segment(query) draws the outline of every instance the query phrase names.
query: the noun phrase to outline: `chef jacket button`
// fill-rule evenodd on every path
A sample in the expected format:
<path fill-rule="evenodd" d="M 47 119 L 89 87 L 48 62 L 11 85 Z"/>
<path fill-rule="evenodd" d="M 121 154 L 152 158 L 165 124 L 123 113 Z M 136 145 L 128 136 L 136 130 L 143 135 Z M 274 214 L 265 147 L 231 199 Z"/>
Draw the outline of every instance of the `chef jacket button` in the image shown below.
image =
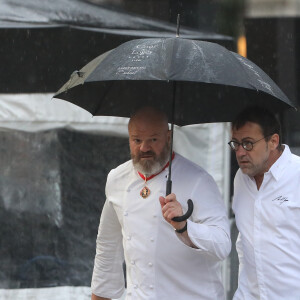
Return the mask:
<path fill-rule="evenodd" d="M 149 288 L 152 289 L 155 287 L 152 285 L 150 285 Z"/>
<path fill-rule="evenodd" d="M 135 284 L 133 285 L 134 289 L 137 289 L 139 287 L 137 286 L 139 285 Z"/>
<path fill-rule="evenodd" d="M 126 210 L 124 213 L 124 216 L 127 216 L 128 214 L 128 212 Z"/>
<path fill-rule="evenodd" d="M 150 261 L 148 264 L 149 267 L 152 267 L 153 265 L 152 261 L 151 263 Z"/>
<path fill-rule="evenodd" d="M 133 261 L 132 259 L 131 264 L 134 265 L 135 263 L 134 259 Z"/>
<path fill-rule="evenodd" d="M 158 215 L 153 215 L 154 218 L 158 217 L 156 216 Z"/>
<path fill-rule="evenodd" d="M 153 242 L 154 240 L 153 236 L 152 238 L 151 236 L 150 241 Z"/>
<path fill-rule="evenodd" d="M 131 236 L 127 236 L 127 240 L 131 240 Z"/>

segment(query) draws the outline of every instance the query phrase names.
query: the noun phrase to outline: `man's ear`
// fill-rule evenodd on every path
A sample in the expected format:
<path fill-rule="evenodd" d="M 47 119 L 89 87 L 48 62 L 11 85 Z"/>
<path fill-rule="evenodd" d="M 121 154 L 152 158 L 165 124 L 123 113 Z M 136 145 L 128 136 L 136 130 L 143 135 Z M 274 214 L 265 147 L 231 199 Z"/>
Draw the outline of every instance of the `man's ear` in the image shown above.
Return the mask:
<path fill-rule="evenodd" d="M 275 150 L 278 147 L 279 143 L 279 135 L 275 133 L 275 134 L 272 135 L 269 141 L 271 149 L 271 150 Z"/>

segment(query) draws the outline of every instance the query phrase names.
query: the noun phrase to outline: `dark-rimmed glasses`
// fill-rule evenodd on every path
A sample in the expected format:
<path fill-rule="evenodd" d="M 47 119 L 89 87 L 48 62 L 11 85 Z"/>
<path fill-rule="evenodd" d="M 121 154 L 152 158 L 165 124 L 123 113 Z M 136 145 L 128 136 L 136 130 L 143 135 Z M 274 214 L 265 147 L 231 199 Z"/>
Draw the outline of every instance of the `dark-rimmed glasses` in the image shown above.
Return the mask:
<path fill-rule="evenodd" d="M 254 142 L 246 140 L 247 141 L 242 141 L 241 143 L 233 140 L 231 140 L 228 144 L 231 148 L 234 151 L 238 151 L 238 149 L 240 145 L 247 151 L 251 151 L 253 148 L 254 144 L 272 135 L 268 135 Z"/>

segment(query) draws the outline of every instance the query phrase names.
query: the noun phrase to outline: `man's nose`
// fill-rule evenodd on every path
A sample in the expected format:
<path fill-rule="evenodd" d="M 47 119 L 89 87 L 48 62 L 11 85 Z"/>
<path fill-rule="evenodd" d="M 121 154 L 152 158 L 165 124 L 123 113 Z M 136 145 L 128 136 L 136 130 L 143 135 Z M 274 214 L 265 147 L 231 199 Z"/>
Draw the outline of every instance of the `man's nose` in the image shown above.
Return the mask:
<path fill-rule="evenodd" d="M 247 150 L 245 150 L 241 144 L 239 146 L 238 144 L 238 149 L 236 150 L 235 151 L 237 157 L 242 156 L 246 154 Z"/>
<path fill-rule="evenodd" d="M 145 142 L 142 142 L 140 147 L 140 151 L 145 152 L 149 151 L 151 149 L 150 145 L 147 141 L 143 141 Z"/>

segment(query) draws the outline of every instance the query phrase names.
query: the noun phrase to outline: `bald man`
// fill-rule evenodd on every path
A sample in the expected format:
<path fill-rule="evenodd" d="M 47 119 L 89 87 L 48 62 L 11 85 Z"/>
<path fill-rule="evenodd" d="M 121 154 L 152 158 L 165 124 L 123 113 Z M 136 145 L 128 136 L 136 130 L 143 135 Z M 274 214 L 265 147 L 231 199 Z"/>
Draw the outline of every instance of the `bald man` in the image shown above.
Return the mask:
<path fill-rule="evenodd" d="M 110 172 L 107 179 L 106 190 L 106 201 L 102 211 L 97 239 L 96 254 L 92 282 L 92 300 L 100 300 L 118 298 L 123 294 L 125 285 L 122 266 L 125 258 L 127 284 L 126 299 L 147 300 L 165 300 L 176 299 L 189 300 L 202 299 L 221 300 L 225 299 L 221 276 L 221 261 L 227 257 L 231 248 L 228 220 L 224 204 L 215 182 L 209 174 L 200 167 L 177 154 L 173 153 L 172 171 L 173 193 L 165 197 L 171 134 L 168 128 L 168 120 L 163 113 L 148 107 L 140 110 L 132 116 L 128 125 L 131 159 Z M 194 203 L 194 212 L 187 221 L 179 222 L 172 221 L 173 217 L 182 216 L 187 209 L 187 199 L 192 199 Z"/>

